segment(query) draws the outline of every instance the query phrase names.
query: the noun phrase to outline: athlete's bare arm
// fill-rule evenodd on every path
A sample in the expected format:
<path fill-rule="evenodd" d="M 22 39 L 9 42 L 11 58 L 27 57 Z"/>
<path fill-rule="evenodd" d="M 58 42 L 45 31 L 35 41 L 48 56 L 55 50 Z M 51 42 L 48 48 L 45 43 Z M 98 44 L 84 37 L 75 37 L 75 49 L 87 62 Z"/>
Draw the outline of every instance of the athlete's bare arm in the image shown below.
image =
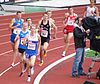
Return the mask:
<path fill-rule="evenodd" d="M 10 23 L 9 27 L 11 30 L 16 28 L 17 26 L 18 25 L 14 26 L 12 25 L 16 22 L 15 21 L 13 18 L 12 21 Z"/>
<path fill-rule="evenodd" d="M 50 22 L 50 27 L 51 25 L 54 29 L 54 38 L 56 38 L 57 30 L 57 26 L 52 22 Z"/>
<path fill-rule="evenodd" d="M 42 20 L 40 20 L 37 26 L 38 31 L 40 32 L 40 25 Z"/>
<path fill-rule="evenodd" d="M 97 7 L 96 8 L 96 16 L 99 16 L 99 11 Z"/>
<path fill-rule="evenodd" d="M 39 34 L 38 37 L 38 42 L 39 40 L 38 47 L 38 54 L 40 54 L 41 42 L 41 38 Z"/>

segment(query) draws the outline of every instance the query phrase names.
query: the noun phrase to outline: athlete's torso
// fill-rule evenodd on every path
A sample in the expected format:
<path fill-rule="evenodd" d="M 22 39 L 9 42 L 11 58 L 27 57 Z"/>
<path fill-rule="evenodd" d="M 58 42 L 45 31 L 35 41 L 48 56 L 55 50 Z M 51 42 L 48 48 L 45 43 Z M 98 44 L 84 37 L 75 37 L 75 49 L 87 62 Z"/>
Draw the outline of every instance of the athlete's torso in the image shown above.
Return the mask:
<path fill-rule="evenodd" d="M 66 24 L 69 25 L 73 26 L 75 21 L 75 17 L 76 18 L 75 14 L 73 15 L 69 15 L 66 19 Z"/>
<path fill-rule="evenodd" d="M 24 31 L 21 31 L 19 35 L 20 39 L 19 48 L 26 49 L 26 47 L 27 46 L 23 45 L 23 42 L 27 34 L 28 36 L 29 32 L 27 29 L 24 33 Z"/>
<path fill-rule="evenodd" d="M 29 54 L 34 54 L 35 53 L 36 54 L 37 53 L 38 45 L 38 34 L 36 34 L 33 36 L 32 37 L 30 33 L 29 35 L 27 45 L 26 53 Z"/>
<path fill-rule="evenodd" d="M 18 22 L 18 19 L 14 18 L 11 20 L 14 22 L 12 26 L 16 26 L 18 27 L 17 28 L 12 30 L 12 33 L 17 34 L 20 29 L 22 29 L 23 18 L 22 20 L 21 18 Z M 20 26 L 17 26 L 18 24 Z"/>
<path fill-rule="evenodd" d="M 96 7 L 94 5 L 93 7 L 87 6 L 86 16 L 93 16 L 93 12 L 94 14 L 96 10 Z"/>
<path fill-rule="evenodd" d="M 41 30 L 40 35 L 42 37 L 49 38 L 50 36 L 50 28 L 49 19 L 47 23 L 48 24 L 44 24 L 42 19 L 40 26 Z"/>

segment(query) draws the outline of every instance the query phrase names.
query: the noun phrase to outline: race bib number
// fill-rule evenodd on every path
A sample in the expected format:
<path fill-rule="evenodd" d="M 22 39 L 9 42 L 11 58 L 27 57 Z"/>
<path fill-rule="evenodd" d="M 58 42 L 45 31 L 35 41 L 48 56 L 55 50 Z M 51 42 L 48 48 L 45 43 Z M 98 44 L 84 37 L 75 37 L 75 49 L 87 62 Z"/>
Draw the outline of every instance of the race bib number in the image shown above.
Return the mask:
<path fill-rule="evenodd" d="M 71 20 L 66 23 L 69 25 L 73 25 L 74 24 L 74 20 Z"/>
<path fill-rule="evenodd" d="M 31 42 L 29 42 L 28 45 L 28 49 L 35 50 L 36 46 L 36 44 Z"/>
<path fill-rule="evenodd" d="M 21 45 L 23 45 L 24 39 L 25 38 L 21 38 Z"/>
<path fill-rule="evenodd" d="M 46 37 L 48 36 L 48 31 L 44 30 L 41 31 L 41 36 Z"/>
<path fill-rule="evenodd" d="M 18 28 L 17 28 L 13 30 L 14 35 L 15 34 L 19 34 L 20 31 L 22 31 Z"/>

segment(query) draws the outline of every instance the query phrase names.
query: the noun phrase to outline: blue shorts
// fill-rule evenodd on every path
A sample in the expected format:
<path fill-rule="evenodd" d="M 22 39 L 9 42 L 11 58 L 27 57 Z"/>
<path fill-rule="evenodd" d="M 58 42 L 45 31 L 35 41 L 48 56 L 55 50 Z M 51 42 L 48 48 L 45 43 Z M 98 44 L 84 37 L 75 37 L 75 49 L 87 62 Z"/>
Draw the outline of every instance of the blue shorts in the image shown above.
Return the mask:
<path fill-rule="evenodd" d="M 12 33 L 10 37 L 10 40 L 13 44 L 14 42 L 14 41 L 17 35 L 13 33 Z"/>
<path fill-rule="evenodd" d="M 30 59 L 32 56 L 37 56 L 37 54 L 36 53 L 32 53 L 30 54 L 26 52 L 25 51 L 26 58 Z"/>

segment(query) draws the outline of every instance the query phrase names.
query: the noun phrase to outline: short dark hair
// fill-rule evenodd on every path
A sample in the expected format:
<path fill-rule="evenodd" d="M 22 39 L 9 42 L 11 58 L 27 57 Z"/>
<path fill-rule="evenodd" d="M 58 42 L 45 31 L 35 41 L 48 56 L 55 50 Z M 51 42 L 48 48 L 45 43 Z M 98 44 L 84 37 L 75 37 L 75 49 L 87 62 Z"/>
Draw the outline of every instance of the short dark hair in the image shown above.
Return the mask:
<path fill-rule="evenodd" d="M 53 12 L 50 10 L 46 11 L 49 12 Z"/>
<path fill-rule="evenodd" d="M 75 20 L 75 23 L 78 24 L 79 22 L 79 18 L 78 16 Z"/>
<path fill-rule="evenodd" d="M 79 16 L 75 19 L 75 23 L 78 24 L 79 22 L 79 18 L 83 18 L 80 16 Z M 81 20 L 81 22 L 82 22 L 82 21 Z"/>
<path fill-rule="evenodd" d="M 19 15 L 17 14 L 21 13 L 21 11 L 17 11 L 16 14 Z"/>
<path fill-rule="evenodd" d="M 70 7 L 72 6 L 68 7 L 68 10 L 73 7 Z"/>
<path fill-rule="evenodd" d="M 26 21 L 30 20 L 28 19 L 33 20 L 30 18 L 26 18 Z"/>

